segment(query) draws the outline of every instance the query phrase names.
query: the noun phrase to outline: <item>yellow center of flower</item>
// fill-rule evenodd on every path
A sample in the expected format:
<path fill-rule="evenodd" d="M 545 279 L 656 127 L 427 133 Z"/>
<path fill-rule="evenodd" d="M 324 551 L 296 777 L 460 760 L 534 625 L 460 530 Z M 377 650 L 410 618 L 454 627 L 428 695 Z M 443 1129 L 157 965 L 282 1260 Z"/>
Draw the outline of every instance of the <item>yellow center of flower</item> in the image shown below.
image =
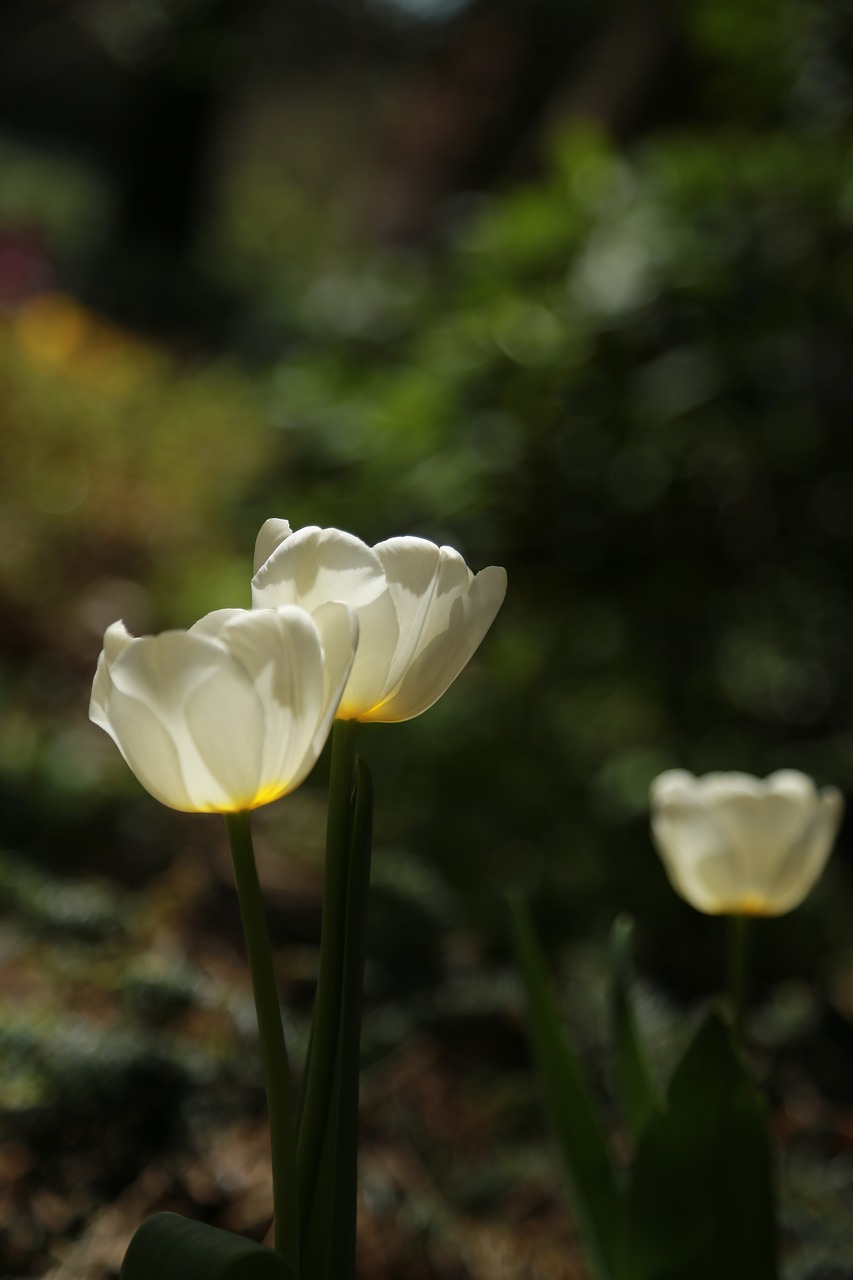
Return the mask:
<path fill-rule="evenodd" d="M 747 916 L 763 916 L 767 914 L 767 905 L 765 900 L 754 894 L 745 897 L 739 900 L 734 909 L 733 914 L 741 914 Z"/>
<path fill-rule="evenodd" d="M 268 784 L 262 787 L 248 804 L 242 807 L 249 809 L 254 809 L 265 805 L 271 803 L 286 794 L 287 788 L 279 784 Z"/>

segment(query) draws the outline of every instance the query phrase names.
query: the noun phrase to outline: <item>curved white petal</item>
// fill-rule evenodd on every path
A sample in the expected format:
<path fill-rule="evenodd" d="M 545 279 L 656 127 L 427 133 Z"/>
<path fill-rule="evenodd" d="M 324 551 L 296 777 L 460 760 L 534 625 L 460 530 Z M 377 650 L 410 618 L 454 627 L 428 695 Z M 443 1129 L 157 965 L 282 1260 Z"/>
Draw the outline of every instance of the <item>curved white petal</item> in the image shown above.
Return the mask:
<path fill-rule="evenodd" d="M 323 705 L 312 744 L 312 751 L 316 760 L 330 731 L 332 723 L 339 711 L 341 700 L 352 669 L 358 644 L 360 627 L 357 613 L 351 607 L 335 602 L 331 602 L 318 608 L 312 616 L 321 640 L 324 658 L 323 670 L 324 680 Z"/>
<path fill-rule="evenodd" d="M 421 636 L 421 644 L 394 691 L 364 718 L 384 722 L 398 722 L 419 716 L 437 701 L 470 661 L 492 623 L 505 597 L 507 580 L 503 568 L 489 567 L 473 577 L 466 592 L 448 600 L 446 595 L 439 596 Z"/>
<path fill-rule="evenodd" d="M 339 601 L 358 609 L 376 599 L 387 588 L 381 564 L 372 550 L 356 537 L 337 529 L 308 526 L 290 535 L 277 547 L 256 573 L 251 584 L 254 607 L 277 607 L 284 604 L 297 604 L 310 612 L 331 601 Z"/>
<path fill-rule="evenodd" d="M 279 518 L 269 518 L 263 525 L 257 536 L 254 552 L 253 574 L 257 572 L 282 542 L 291 536 L 292 530 L 288 520 Z"/>
<path fill-rule="evenodd" d="M 422 539 L 408 537 L 388 540 L 374 548 L 382 564 L 396 613 L 400 638 L 388 678 L 388 693 L 399 684 L 417 656 L 436 637 L 446 631 L 454 601 L 469 589 L 472 576 L 461 556 L 450 548 L 442 548 Z"/>
<path fill-rule="evenodd" d="M 787 852 L 798 845 L 810 823 L 814 807 L 814 794 L 810 805 L 804 806 L 800 799 L 764 789 L 762 793 L 752 794 L 737 789 L 727 796 L 715 796 L 712 807 L 717 820 L 725 832 L 739 869 L 743 898 L 756 904 L 755 909 L 766 909 L 768 891 Z"/>
<path fill-rule="evenodd" d="M 238 811 L 253 807 L 263 784 L 262 768 L 266 715 L 261 692 L 247 678 L 239 663 L 224 655 L 218 669 L 188 692 L 183 709 L 183 718 L 190 742 L 181 752 L 187 789 L 197 810 Z"/>
<path fill-rule="evenodd" d="M 129 644 L 133 644 L 133 638 L 127 630 L 123 622 L 118 621 L 110 625 L 104 636 L 104 647 L 98 659 L 89 706 L 90 719 L 112 735 L 108 718 L 108 706 L 112 689 L 111 664 Z"/>
<path fill-rule="evenodd" d="M 171 791 L 159 752 L 162 737 L 151 729 L 142 737 L 138 727 L 149 722 L 139 711 L 140 706 L 146 707 L 172 744 L 180 769 L 180 785 L 175 783 L 172 807 L 203 811 L 226 811 L 235 809 L 252 783 L 244 757 L 236 754 L 227 768 L 217 753 L 216 738 L 232 739 L 236 725 L 248 720 L 256 727 L 260 713 L 256 695 L 247 681 L 241 679 L 237 668 L 220 642 L 204 634 L 172 631 L 132 641 L 111 665 L 112 690 L 108 712 L 114 736 L 129 760 L 132 750 L 136 761 L 132 768 L 143 785 L 159 798 Z"/>
<path fill-rule="evenodd" d="M 339 718 L 368 719 L 370 710 L 383 702 L 391 688 L 391 673 L 400 637 L 396 611 L 390 594 L 386 591 L 369 604 L 358 609 L 359 639 L 354 662 L 340 705 Z"/>
<path fill-rule="evenodd" d="M 188 634 L 197 635 L 206 635 L 216 638 L 231 621 L 247 613 L 247 610 L 238 608 L 221 608 L 205 615 L 189 627 Z"/>
<path fill-rule="evenodd" d="M 740 883 L 736 861 L 732 858 L 730 846 L 712 811 L 697 804 L 689 788 L 670 786 L 662 800 L 658 793 L 653 810 L 652 833 L 669 879 L 676 891 L 696 908 L 710 914 L 724 912 L 729 904 L 739 896 Z"/>
<path fill-rule="evenodd" d="M 783 914 L 797 906 L 808 894 L 822 873 L 830 854 L 843 816 L 844 802 L 840 792 L 835 787 L 827 787 L 820 792 L 810 822 L 801 839 L 780 861 L 769 889 L 769 900 L 773 907 L 773 914 Z"/>
<path fill-rule="evenodd" d="M 169 807 L 184 811 L 196 811 L 196 806 L 185 785 L 182 765 L 178 750 L 172 736 L 149 704 L 130 695 L 122 694 L 111 700 L 108 722 L 103 726 L 114 740 L 127 764 L 140 783 L 158 800 Z"/>

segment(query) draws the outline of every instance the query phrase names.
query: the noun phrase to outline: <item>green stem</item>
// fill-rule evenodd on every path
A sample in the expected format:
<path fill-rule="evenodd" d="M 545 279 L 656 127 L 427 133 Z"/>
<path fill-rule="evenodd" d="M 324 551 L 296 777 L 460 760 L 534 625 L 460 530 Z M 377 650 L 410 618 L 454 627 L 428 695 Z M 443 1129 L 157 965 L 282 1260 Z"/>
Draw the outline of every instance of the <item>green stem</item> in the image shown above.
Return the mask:
<path fill-rule="evenodd" d="M 743 1029 L 748 997 L 749 933 L 750 917 L 744 914 L 729 915 L 728 930 L 728 989 L 732 1022 L 737 1041 L 742 1043 Z"/>
<path fill-rule="evenodd" d="M 255 860 L 248 812 L 224 814 L 230 842 L 239 904 L 250 968 L 257 1016 L 271 1134 L 275 1246 L 291 1265 L 295 1276 L 299 1276 L 299 1208 L 297 1190 L 291 1079 L 271 949 Z"/>
<path fill-rule="evenodd" d="M 328 810 L 320 962 L 312 1030 L 311 1054 L 297 1145 L 297 1170 L 303 1233 L 309 1223 L 323 1148 L 324 1136 L 333 1093 L 336 1051 L 339 1031 L 345 937 L 347 884 L 352 815 L 353 766 L 357 721 L 336 720 L 333 728 Z"/>
<path fill-rule="evenodd" d="M 345 946 L 336 1086 L 336 1107 L 337 1131 L 334 1136 L 334 1182 L 329 1249 L 326 1273 L 327 1280 L 354 1280 L 356 1255 L 357 1179 L 359 1098 L 360 1042 L 368 897 L 370 877 L 373 805 L 371 776 L 366 763 L 360 758 L 357 762 L 357 784 L 346 907 Z"/>

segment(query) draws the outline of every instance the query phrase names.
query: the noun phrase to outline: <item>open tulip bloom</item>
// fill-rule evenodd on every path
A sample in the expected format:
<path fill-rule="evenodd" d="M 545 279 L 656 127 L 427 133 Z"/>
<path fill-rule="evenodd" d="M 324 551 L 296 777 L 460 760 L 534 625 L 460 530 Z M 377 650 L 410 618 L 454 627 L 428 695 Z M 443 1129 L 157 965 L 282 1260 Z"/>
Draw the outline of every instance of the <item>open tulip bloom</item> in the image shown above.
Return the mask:
<path fill-rule="evenodd" d="M 704 913 L 730 915 L 729 987 L 735 1025 L 739 1030 L 746 1004 L 747 922 L 751 916 L 780 916 L 800 904 L 818 879 L 830 854 L 843 813 L 843 800 L 837 789 L 829 786 L 818 792 L 811 778 L 795 770 L 781 770 L 762 780 L 743 773 L 713 773 L 697 778 L 685 770 L 670 770 L 658 776 L 651 785 L 652 834 L 673 888 L 690 904 Z"/>
<path fill-rule="evenodd" d="M 799 905 L 818 879 L 829 856 L 843 812 L 842 795 L 832 786 L 818 792 L 811 778 L 795 770 L 782 770 L 762 780 L 742 773 L 713 773 L 697 778 L 684 770 L 671 770 L 656 778 L 651 787 L 652 833 L 673 888 L 693 907 L 708 914 L 782 915 Z"/>
<path fill-rule="evenodd" d="M 183 811 L 231 813 L 254 809 L 293 791 L 312 769 L 328 736 L 353 661 L 358 628 L 353 612 L 341 604 L 328 603 L 310 615 L 293 606 L 260 611 L 225 609 L 207 615 L 189 629 L 134 639 L 119 621 L 107 630 L 93 686 L 89 716 L 113 738 L 137 779 L 158 801 Z"/>
<path fill-rule="evenodd" d="M 349 604 L 358 614 L 361 639 L 338 713 L 340 720 L 400 722 L 421 714 L 436 702 L 471 659 L 501 606 L 507 589 L 505 569 L 492 566 L 473 575 L 457 551 L 414 537 L 393 538 L 370 547 L 356 537 L 335 528 L 305 527 L 293 533 L 287 520 L 271 519 L 262 526 L 256 543 L 253 603 L 257 608 L 295 604 L 312 611 L 332 599 Z"/>
<path fill-rule="evenodd" d="M 171 1214 L 156 1214 L 136 1232 L 124 1261 L 121 1279 L 230 1280 L 238 1275 L 279 1280 L 354 1280 L 359 1043 L 372 820 L 372 791 L 368 766 L 353 755 L 358 721 L 402 721 L 421 714 L 439 698 L 467 664 L 491 624 L 506 592 L 506 572 L 493 566 L 474 576 L 456 551 L 415 538 L 395 538 L 372 548 L 338 529 L 305 528 L 292 535 L 287 521 L 269 520 L 258 535 L 252 610 L 226 609 L 209 614 L 189 629 L 134 639 L 120 622 L 107 629 L 93 685 L 89 717 L 112 737 L 135 776 L 154 797 L 178 811 L 223 813 L 228 830 L 258 1020 L 271 1132 L 275 1251 Z M 320 965 L 299 1115 L 292 1103 L 290 1074 L 272 958 L 252 846 L 248 812 L 286 795 L 300 785 L 316 762 L 333 724 Z"/>

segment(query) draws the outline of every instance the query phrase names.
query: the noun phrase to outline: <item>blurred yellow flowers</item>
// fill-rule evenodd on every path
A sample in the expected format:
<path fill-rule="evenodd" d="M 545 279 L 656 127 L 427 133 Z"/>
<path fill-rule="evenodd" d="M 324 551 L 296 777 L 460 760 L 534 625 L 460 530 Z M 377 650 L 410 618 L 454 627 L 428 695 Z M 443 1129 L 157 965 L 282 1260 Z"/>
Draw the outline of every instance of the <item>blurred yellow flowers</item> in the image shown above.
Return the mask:
<path fill-rule="evenodd" d="M 344 604 L 327 603 L 310 615 L 294 606 L 265 610 L 224 609 L 207 615 L 189 629 L 134 639 L 119 621 L 107 630 L 93 685 L 89 714 L 113 739 L 138 780 L 158 801 L 182 811 L 234 813 L 258 807 L 295 790 L 313 767 L 329 733 L 352 664 L 358 633 L 357 618 Z"/>
<path fill-rule="evenodd" d="M 361 636 L 352 670 L 337 714 L 340 719 L 397 723 L 420 715 L 437 701 L 468 663 L 489 628 L 506 594 L 506 574 L 503 568 L 488 567 L 474 576 L 457 551 L 414 537 L 397 537 L 370 547 L 354 536 L 334 528 L 305 527 L 293 533 L 287 520 L 269 519 L 261 528 L 256 544 L 253 604 L 259 608 L 299 605 L 311 612 L 331 600 L 344 602 L 357 612 Z"/>
<path fill-rule="evenodd" d="M 843 796 L 832 786 L 818 792 L 812 779 L 797 770 L 782 770 L 762 780 L 743 773 L 711 773 L 698 778 L 681 769 L 661 773 L 651 784 L 652 834 L 672 885 L 687 902 L 704 913 L 776 916 L 790 911 L 804 899 L 820 875 L 829 856 L 843 813 Z"/>

